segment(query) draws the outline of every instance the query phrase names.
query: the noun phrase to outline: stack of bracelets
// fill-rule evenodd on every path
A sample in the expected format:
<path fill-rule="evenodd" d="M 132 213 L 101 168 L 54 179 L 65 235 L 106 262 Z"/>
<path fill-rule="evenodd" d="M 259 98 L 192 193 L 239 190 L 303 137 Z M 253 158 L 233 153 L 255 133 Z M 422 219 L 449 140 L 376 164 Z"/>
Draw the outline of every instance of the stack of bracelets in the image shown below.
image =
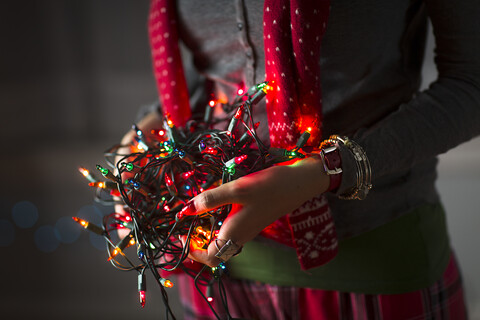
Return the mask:
<path fill-rule="evenodd" d="M 339 199 L 350 200 L 361 200 L 365 199 L 369 191 L 372 187 L 371 180 L 372 175 L 369 161 L 365 152 L 358 144 L 349 138 L 336 135 L 332 135 L 321 143 L 319 147 L 320 151 L 320 157 L 325 171 L 331 178 L 331 183 L 330 190 L 332 190 L 339 186 L 341 179 L 338 179 L 342 172 L 339 150 L 340 145 L 344 145 L 352 154 L 355 160 L 356 166 L 356 185 L 344 193 L 339 195 Z"/>
<path fill-rule="evenodd" d="M 138 275 L 138 289 L 141 306 L 145 305 L 146 283 L 145 279 L 147 269 L 159 285 L 166 309 L 166 318 L 175 317 L 169 305 L 166 289 L 174 284 L 163 276 L 169 272 L 179 270 L 195 278 L 195 286 L 218 319 L 218 315 L 212 306 L 209 292 L 216 282 L 227 316 L 229 312 L 221 277 L 227 270 L 223 262 L 211 270 L 206 266 L 195 268 L 190 264 L 183 263 L 187 258 L 190 247 L 206 249 L 213 240 L 220 252 L 234 246 L 218 246 L 215 235 L 232 208 L 230 204 L 199 215 L 182 210 L 191 199 L 203 191 L 282 162 L 304 158 L 310 153 L 304 146 L 310 136 L 310 131 L 303 132 L 293 149 L 267 149 L 255 132 L 259 124 L 253 122 L 251 108 L 266 95 L 271 88 L 266 81 L 250 88 L 238 96 L 234 103 L 222 106 L 228 118 L 212 120 L 212 108 L 218 103 L 213 100 L 209 102 L 203 117 L 188 121 L 184 128 L 178 128 L 166 117 L 163 127 L 152 131 L 148 137 L 137 125 L 132 126 L 136 134 L 134 143 L 128 146 L 117 145 L 106 151 L 105 159 L 109 167 L 96 166 L 105 179 L 99 180 L 84 167 L 79 170 L 96 190 L 96 200 L 107 205 L 122 203 L 129 214 L 112 213 L 104 217 L 102 226 L 97 226 L 78 217 L 72 218 L 86 229 L 104 237 L 109 261 L 115 268 L 124 271 L 136 271 Z M 371 177 L 370 166 L 363 150 L 351 140 L 334 136 L 324 142 L 323 150 L 343 144 L 352 151 L 357 161 L 357 186 L 344 198 L 349 199 L 363 199 L 371 187 L 370 181 Z M 330 171 L 327 153 L 320 152 L 327 173 L 332 176 L 341 173 L 341 169 Z M 214 129 L 220 122 L 225 120 L 229 123 L 225 130 Z M 117 232 L 124 229 L 128 235 L 120 239 Z M 120 154 L 127 147 L 132 151 L 127 154 Z M 178 239 L 182 235 L 187 239 L 184 244 Z M 207 286 L 206 294 L 198 287 Z M 129 253 L 128 247 L 137 248 Z M 335 165 L 340 166 L 338 160 Z"/>

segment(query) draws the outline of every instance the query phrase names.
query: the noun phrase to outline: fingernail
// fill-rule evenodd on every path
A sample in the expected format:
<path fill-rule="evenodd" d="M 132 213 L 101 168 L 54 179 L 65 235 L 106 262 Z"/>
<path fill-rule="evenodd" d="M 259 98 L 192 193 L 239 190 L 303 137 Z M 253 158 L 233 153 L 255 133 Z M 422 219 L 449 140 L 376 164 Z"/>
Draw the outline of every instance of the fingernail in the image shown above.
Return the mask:
<path fill-rule="evenodd" d="M 196 210 L 195 205 L 193 201 L 189 201 L 182 209 L 178 214 L 177 212 L 177 218 L 179 219 L 186 215 L 187 216 L 195 215 L 196 214 Z"/>

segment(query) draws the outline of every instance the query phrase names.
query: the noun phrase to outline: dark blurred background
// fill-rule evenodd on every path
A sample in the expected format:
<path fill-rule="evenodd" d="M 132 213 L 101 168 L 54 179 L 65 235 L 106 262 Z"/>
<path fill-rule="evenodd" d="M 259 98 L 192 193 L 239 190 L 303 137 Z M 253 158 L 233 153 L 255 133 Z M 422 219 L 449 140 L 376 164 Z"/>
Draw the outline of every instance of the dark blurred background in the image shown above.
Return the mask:
<path fill-rule="evenodd" d="M 146 24 L 148 9 L 148 0 L 69 0 L 18 1 L 9 0 L 0 2 L 0 129 L 3 145 L 0 160 L 2 178 L 0 198 L 0 250 L 1 256 L 0 319 L 97 319 L 164 318 L 164 307 L 154 282 L 148 282 L 146 309 L 139 307 L 136 274 L 117 271 L 108 263 L 103 241 L 76 226 L 70 216 L 81 216 L 99 224 L 102 216 L 113 210 L 93 203 L 93 191 L 78 172 L 79 164 L 93 170 L 96 163 L 103 163 L 103 150 L 117 142 L 130 127 L 139 108 L 156 100 L 156 90 L 151 70 Z M 471 319 L 480 319 L 480 261 L 478 252 L 480 217 L 480 139 L 475 139 L 441 156 L 439 187 L 447 209 L 451 238 L 463 271 Z M 436 74 L 432 61 L 432 44 L 430 40 L 425 69 L 424 87 L 435 78 Z M 178 318 L 183 318 L 173 289 L 170 295 Z"/>

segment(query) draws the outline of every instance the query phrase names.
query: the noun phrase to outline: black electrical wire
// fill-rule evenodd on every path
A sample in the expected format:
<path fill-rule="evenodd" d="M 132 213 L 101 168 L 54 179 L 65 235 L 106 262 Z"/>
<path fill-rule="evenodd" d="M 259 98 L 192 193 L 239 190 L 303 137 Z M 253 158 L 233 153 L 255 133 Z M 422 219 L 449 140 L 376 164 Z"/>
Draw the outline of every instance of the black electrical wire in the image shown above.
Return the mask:
<path fill-rule="evenodd" d="M 190 246 L 206 249 L 213 239 L 221 224 L 231 211 L 232 205 L 223 206 L 200 215 L 182 216 L 181 211 L 190 199 L 207 189 L 236 179 L 242 176 L 293 158 L 286 150 L 269 151 L 257 135 L 251 109 L 261 96 L 265 83 L 249 89 L 244 95 L 237 98 L 232 105 L 224 106 L 224 110 L 229 110 L 229 122 L 227 126 L 232 132 L 212 127 L 217 121 L 203 122 L 209 117 L 203 117 L 199 120 L 191 119 L 184 128 L 170 127 L 165 119 L 164 136 L 146 136 L 134 125 L 138 140 L 144 145 L 141 151 L 139 145 L 116 145 L 108 149 L 104 154 L 106 163 L 116 174 L 111 180 L 116 181 L 117 189 L 97 189 L 96 200 L 104 204 L 123 203 L 128 213 L 126 217 L 114 212 L 103 219 L 103 228 L 110 262 L 116 268 L 123 271 L 132 271 L 143 272 L 148 268 L 160 287 L 167 317 L 171 316 L 175 319 L 168 302 L 168 296 L 159 270 L 168 271 L 181 270 L 186 274 L 193 277 L 195 286 L 216 317 L 220 319 L 217 313 L 200 288 L 214 281 L 218 281 L 218 292 L 228 319 L 231 319 L 228 308 L 226 290 L 220 277 L 212 272 L 207 272 L 207 266 L 203 266 L 199 273 L 184 263 L 190 251 Z M 125 228 L 132 230 L 128 239 L 115 243 L 116 231 Z M 136 243 L 137 263 L 123 251 L 130 245 L 127 240 Z M 238 144 L 238 138 L 245 134 L 251 137 L 244 145 Z M 105 191 L 114 196 L 110 201 L 105 198 Z M 187 239 L 184 244 L 179 240 L 182 236 Z M 126 264 L 120 262 L 119 259 L 125 260 Z M 114 255 L 113 250 L 120 254 Z M 124 151 L 130 149 L 131 153 Z"/>

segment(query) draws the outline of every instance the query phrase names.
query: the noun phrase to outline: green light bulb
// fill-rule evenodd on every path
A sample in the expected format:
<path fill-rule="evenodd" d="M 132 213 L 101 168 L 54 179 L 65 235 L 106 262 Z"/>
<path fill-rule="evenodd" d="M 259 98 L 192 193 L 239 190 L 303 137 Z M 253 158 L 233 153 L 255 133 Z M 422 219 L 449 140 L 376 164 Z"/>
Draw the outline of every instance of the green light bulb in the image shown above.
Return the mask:
<path fill-rule="evenodd" d="M 98 169 L 102 174 L 103 175 L 105 176 L 106 175 L 109 173 L 109 170 L 100 166 L 101 165 L 96 165 L 96 169 Z"/>
<path fill-rule="evenodd" d="M 131 163 L 122 163 L 122 164 L 128 171 L 132 171 L 134 167 L 135 166 Z"/>
<path fill-rule="evenodd" d="M 264 88 L 267 84 L 267 82 L 262 82 L 264 83 L 261 83 L 257 85 L 257 89 L 260 90 Z"/>

